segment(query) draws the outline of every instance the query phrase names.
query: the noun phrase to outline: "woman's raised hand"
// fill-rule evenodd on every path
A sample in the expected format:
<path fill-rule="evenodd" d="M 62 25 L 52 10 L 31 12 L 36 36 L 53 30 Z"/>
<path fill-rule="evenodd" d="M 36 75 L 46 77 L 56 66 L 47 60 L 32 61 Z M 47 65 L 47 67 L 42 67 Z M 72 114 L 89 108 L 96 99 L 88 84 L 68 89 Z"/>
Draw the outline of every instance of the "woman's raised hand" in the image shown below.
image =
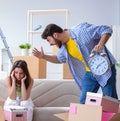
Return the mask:
<path fill-rule="evenodd" d="M 20 80 L 23 82 L 24 82 L 27 77 L 26 75 Z"/>
<path fill-rule="evenodd" d="M 16 81 L 14 69 L 11 74 L 12 81 Z"/>

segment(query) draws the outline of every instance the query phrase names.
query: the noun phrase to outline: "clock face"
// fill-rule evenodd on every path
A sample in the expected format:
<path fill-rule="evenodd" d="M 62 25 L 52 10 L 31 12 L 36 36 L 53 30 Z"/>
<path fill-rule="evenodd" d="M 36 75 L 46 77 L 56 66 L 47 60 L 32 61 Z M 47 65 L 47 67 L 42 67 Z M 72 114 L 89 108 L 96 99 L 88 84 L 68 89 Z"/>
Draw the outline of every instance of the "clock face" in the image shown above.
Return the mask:
<path fill-rule="evenodd" d="M 95 55 L 97 56 L 92 57 L 90 61 L 90 68 L 93 73 L 97 75 L 102 75 L 103 74 L 108 70 L 109 66 L 108 62 L 105 57 L 99 55 Z"/>

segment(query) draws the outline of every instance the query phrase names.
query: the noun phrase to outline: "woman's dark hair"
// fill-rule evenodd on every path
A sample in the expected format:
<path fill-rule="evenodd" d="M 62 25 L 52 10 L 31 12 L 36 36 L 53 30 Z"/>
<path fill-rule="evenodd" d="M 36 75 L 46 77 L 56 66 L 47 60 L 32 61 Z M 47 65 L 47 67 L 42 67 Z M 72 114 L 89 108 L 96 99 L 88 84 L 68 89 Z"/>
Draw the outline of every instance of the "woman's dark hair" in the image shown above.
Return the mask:
<path fill-rule="evenodd" d="M 59 48 L 63 45 L 62 44 L 59 40 L 56 40 L 53 36 L 53 35 L 55 32 L 60 33 L 64 32 L 63 31 L 63 29 L 57 25 L 55 24 L 50 24 L 48 25 L 47 25 L 41 36 L 43 39 L 47 39 L 48 36 L 52 36 L 55 40 L 56 44 Z"/>
<path fill-rule="evenodd" d="M 19 60 L 15 61 L 10 72 L 10 76 L 12 72 L 15 68 L 21 68 L 22 69 L 24 73 L 27 77 L 25 81 L 25 83 L 26 89 L 27 89 L 30 83 L 30 78 L 29 69 L 28 71 L 27 63 L 23 60 Z M 12 82 L 12 81 L 11 80 L 11 82 Z"/>

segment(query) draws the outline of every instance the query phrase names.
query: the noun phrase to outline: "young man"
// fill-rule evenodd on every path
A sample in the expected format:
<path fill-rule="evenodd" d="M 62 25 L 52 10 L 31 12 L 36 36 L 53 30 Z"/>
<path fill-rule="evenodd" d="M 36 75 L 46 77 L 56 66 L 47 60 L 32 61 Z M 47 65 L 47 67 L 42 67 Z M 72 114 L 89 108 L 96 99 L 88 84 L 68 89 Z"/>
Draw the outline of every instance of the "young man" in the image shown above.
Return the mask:
<path fill-rule="evenodd" d="M 112 29 L 108 26 L 104 25 L 95 25 L 87 23 L 81 23 L 69 29 L 67 29 L 63 30 L 62 28 L 55 24 L 51 24 L 47 25 L 44 31 L 43 30 L 42 38 L 47 40 L 49 42 L 50 46 L 57 45 L 59 48 L 57 55 L 46 55 L 41 47 L 41 51 L 38 51 L 35 47 L 33 50 L 33 55 L 39 58 L 42 58 L 50 62 L 57 63 L 64 63 L 68 60 L 69 67 L 73 77 L 81 90 L 80 104 L 84 104 L 85 103 L 86 95 L 87 92 L 95 92 L 95 94 L 98 90 L 100 86 L 104 95 L 110 96 L 117 99 L 118 98 L 116 90 L 116 72 L 115 65 L 116 61 L 112 55 L 109 51 L 105 46 L 106 43 L 110 37 L 112 33 Z M 96 75 L 91 72 L 89 65 L 90 56 L 91 52 L 101 52 L 104 51 L 107 55 L 109 59 L 110 63 L 110 68 L 105 74 L 101 75 Z"/>

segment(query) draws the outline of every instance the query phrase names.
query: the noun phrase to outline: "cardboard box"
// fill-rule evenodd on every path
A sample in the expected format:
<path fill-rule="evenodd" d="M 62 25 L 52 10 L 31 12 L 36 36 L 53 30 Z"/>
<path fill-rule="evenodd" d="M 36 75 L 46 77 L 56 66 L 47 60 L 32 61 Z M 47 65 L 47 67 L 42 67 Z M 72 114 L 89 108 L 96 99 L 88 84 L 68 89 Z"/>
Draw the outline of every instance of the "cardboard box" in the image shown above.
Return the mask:
<path fill-rule="evenodd" d="M 5 109 L 4 112 L 5 120 L 8 121 L 27 121 L 27 109 L 23 107 L 19 106 L 7 106 L 9 107 Z"/>
<path fill-rule="evenodd" d="M 90 105 L 101 105 L 102 106 L 102 110 L 105 111 L 116 113 L 118 112 L 119 106 L 119 101 L 117 99 L 107 96 L 103 96 L 102 94 L 96 93 L 87 92 L 87 94 L 85 104 Z"/>
<path fill-rule="evenodd" d="M 0 106 L 4 107 L 2 106 L 4 106 L 4 102 L 6 101 L 0 100 Z"/>
<path fill-rule="evenodd" d="M 4 112 L 3 108 L 4 104 L 4 101 L 1 100 L 0 103 L 0 121 L 5 121 L 4 116 Z"/>
<path fill-rule="evenodd" d="M 101 117 L 102 113 L 101 115 L 102 109 L 102 107 L 100 106 L 95 106 L 89 105 L 79 104 L 71 103 L 70 106 L 69 115 L 69 119 L 68 117 L 69 121 L 74 121 L 72 120 L 77 121 L 101 121 Z"/>
<path fill-rule="evenodd" d="M 120 121 L 120 113 L 118 112 L 119 113 L 106 112 L 102 111 L 102 106 L 88 105 L 83 104 L 71 103 L 70 106 L 70 108 L 69 112 L 62 113 L 56 114 L 54 115 L 57 117 L 65 121 Z"/>
<path fill-rule="evenodd" d="M 64 113 L 54 114 L 55 116 L 65 121 L 68 121 L 69 113 L 70 112 L 66 112 Z"/>
<path fill-rule="evenodd" d="M 4 112 L 2 106 L 0 106 L 0 121 L 5 121 L 4 116 Z"/>
<path fill-rule="evenodd" d="M 68 115 L 67 113 L 57 114 L 54 115 L 60 118 L 65 121 L 101 121 L 102 109 L 102 107 L 100 106 L 95 106 L 82 104 L 72 103 L 70 105 L 70 109 Z"/>
<path fill-rule="evenodd" d="M 66 64 L 63 64 L 63 79 L 73 79 L 73 78 L 68 65 L 68 62 L 64 63 Z"/>
<path fill-rule="evenodd" d="M 14 56 L 14 61 L 21 59 L 26 61 L 28 66 L 29 71 L 32 78 L 36 79 L 41 78 L 46 78 L 46 61 L 42 59 L 39 59 L 34 56 Z"/>

